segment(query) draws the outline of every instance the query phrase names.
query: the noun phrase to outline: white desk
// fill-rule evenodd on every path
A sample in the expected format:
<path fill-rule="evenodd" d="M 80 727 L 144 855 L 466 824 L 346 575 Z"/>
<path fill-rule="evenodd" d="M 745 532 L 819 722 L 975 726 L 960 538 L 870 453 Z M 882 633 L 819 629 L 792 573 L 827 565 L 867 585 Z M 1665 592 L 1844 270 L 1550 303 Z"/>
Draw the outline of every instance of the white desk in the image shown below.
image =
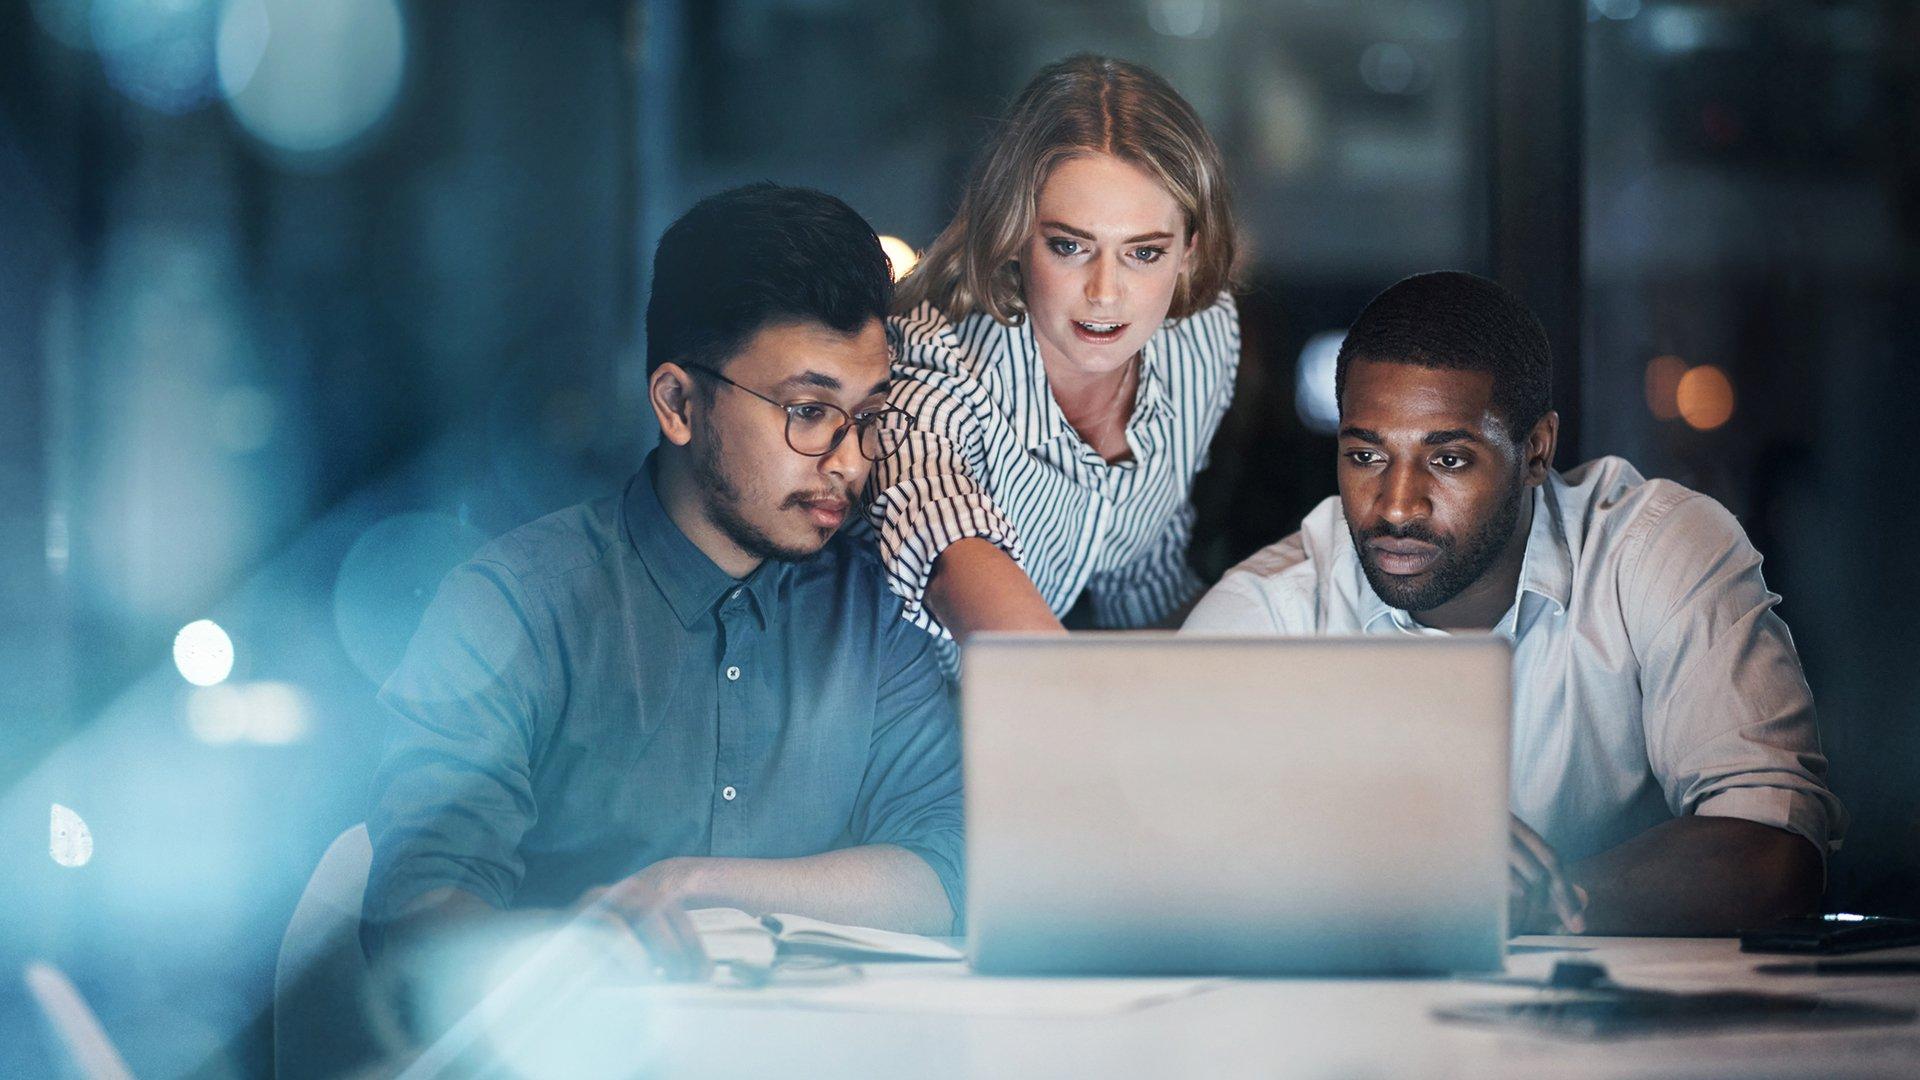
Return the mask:
<path fill-rule="evenodd" d="M 1460 980 L 1320 979 L 1229 980 L 1192 995 L 1124 1011 L 1071 1015 L 1075 980 L 1022 980 L 1028 1001 L 1036 986 L 1059 995 L 1066 1008 L 1041 1009 L 1041 1016 L 960 1015 L 931 1012 L 839 1011 L 790 1003 L 806 990 L 782 989 L 783 1004 L 761 991 L 732 991 L 718 1004 L 712 991 L 683 996 L 650 990 L 604 990 L 574 1016 L 569 1044 L 593 1043 L 595 1059 L 633 1062 L 637 1073 L 676 1077 L 1259 1077 L 1515 1077 L 1682 1076 L 1687 1077 L 1920 1076 L 1920 1022 L 1823 1031 L 1754 1029 L 1725 1034 L 1584 1041 L 1442 1023 L 1430 1015 L 1441 1004 L 1537 997 L 1541 990 Z M 1772 990 L 1920 1009 L 1920 976 L 1760 975 L 1755 966 L 1793 959 L 1741 954 L 1731 939 L 1523 938 L 1508 965 L 1511 976 L 1543 977 L 1560 958 L 1597 961 L 1622 985 L 1674 990 Z M 877 989 L 909 979 L 976 979 L 957 964 L 926 967 L 867 966 L 866 980 Z M 534 1076 L 579 1073 L 581 1066 L 551 1044 L 536 1051 Z M 1857 959 L 1920 959 L 1919 948 L 1871 953 Z"/>

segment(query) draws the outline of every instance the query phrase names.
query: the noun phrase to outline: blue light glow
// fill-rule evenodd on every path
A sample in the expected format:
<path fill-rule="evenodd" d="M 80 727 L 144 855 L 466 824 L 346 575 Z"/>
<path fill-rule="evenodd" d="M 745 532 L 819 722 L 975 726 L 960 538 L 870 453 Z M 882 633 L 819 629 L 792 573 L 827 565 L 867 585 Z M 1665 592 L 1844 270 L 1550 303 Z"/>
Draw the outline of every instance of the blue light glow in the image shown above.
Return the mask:
<path fill-rule="evenodd" d="M 267 146 L 308 162 L 318 157 L 329 161 L 373 128 L 389 111 L 398 93 L 407 53 L 404 21 L 395 0 L 331 0 L 323 5 L 296 0 L 230 0 L 219 23 L 217 56 L 219 84 L 241 126 Z"/>
<path fill-rule="evenodd" d="M 94 0 L 90 12 L 91 36 L 109 82 L 133 100 L 166 114 L 182 114 L 206 104 L 216 95 L 213 36 L 218 11 L 214 0 Z"/>
<path fill-rule="evenodd" d="M 1303 346 L 1296 368 L 1295 404 L 1298 415 L 1304 425 L 1316 434 L 1331 435 L 1337 430 L 1339 411 L 1335 390 L 1335 375 L 1338 353 L 1345 336 L 1344 331 L 1325 331 L 1314 335 Z"/>

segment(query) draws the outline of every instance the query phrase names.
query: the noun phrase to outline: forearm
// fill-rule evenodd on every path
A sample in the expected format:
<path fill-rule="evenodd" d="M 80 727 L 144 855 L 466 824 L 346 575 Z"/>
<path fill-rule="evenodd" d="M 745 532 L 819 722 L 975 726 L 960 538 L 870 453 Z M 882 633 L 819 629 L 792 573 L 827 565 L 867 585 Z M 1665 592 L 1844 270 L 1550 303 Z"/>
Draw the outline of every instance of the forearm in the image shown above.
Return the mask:
<path fill-rule="evenodd" d="M 939 877 L 925 861 L 909 850 L 892 844 L 873 844 L 803 857 L 783 859 L 687 857 L 664 860 L 642 873 L 658 876 L 664 890 L 690 909 L 704 907 L 735 907 L 756 915 L 778 913 L 805 915 L 833 922 L 932 935 L 949 935 L 955 916 Z"/>
<path fill-rule="evenodd" d="M 957 640 L 979 631 L 1065 632 L 1060 622 L 1025 572 L 1002 550 L 984 539 L 967 538 L 950 545 L 937 559 L 925 593 L 925 604 Z"/>
<path fill-rule="evenodd" d="M 1587 932 L 1598 934 L 1641 935 L 1725 935 L 1818 908 L 1822 886 L 1822 861 L 1814 847 L 1801 836 L 1745 819 L 1689 815 L 1669 821 L 1571 867 L 1570 879 L 1588 892 Z"/>

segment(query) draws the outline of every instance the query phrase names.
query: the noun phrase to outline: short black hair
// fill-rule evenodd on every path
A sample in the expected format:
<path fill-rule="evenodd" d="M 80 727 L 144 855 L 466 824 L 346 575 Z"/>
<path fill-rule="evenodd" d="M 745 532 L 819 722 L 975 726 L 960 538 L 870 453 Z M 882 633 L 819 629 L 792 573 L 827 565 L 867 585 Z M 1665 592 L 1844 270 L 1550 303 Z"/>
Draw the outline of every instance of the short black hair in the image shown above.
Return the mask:
<path fill-rule="evenodd" d="M 854 333 L 876 318 L 885 320 L 893 294 L 889 264 L 873 228 L 843 201 L 817 190 L 761 182 L 720 192 L 697 203 L 665 231 L 656 248 L 645 326 L 649 374 L 664 362 L 695 363 L 718 368 L 737 353 L 754 334 L 771 325 L 801 321 L 817 322 L 844 333 Z"/>
<path fill-rule="evenodd" d="M 1492 408 L 1514 442 L 1523 439 L 1551 408 L 1552 353 L 1541 323 L 1518 298 L 1494 281 L 1463 272 L 1443 271 L 1419 274 L 1399 281 L 1371 300 L 1350 327 L 1338 353 L 1336 365 L 1336 400 L 1343 403 L 1347 368 L 1354 359 L 1410 364 L 1422 367 L 1490 372 L 1493 377 Z"/>

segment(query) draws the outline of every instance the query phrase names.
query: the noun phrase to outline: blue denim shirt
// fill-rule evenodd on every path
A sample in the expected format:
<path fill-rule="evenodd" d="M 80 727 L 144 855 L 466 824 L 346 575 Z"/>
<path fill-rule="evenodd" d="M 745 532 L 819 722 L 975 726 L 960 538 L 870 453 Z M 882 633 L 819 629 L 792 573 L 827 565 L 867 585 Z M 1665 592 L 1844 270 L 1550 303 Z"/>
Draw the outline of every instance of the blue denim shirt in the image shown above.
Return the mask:
<path fill-rule="evenodd" d="M 627 483 L 624 493 L 549 515 L 491 543 L 445 579 L 404 659 L 379 696 L 394 720 L 368 821 L 375 856 L 365 903 L 366 943 L 377 950 L 381 925 L 429 890 L 452 885 L 501 908 L 557 906 L 671 856 L 796 857 L 858 845 L 890 842 L 917 853 L 937 873 L 958 916 L 964 905 L 959 747 L 952 711 L 929 636 L 905 620 L 871 549 L 842 536 L 802 563 L 767 562 L 742 581 L 728 576 L 678 530 L 657 499 L 648 466 Z"/>

